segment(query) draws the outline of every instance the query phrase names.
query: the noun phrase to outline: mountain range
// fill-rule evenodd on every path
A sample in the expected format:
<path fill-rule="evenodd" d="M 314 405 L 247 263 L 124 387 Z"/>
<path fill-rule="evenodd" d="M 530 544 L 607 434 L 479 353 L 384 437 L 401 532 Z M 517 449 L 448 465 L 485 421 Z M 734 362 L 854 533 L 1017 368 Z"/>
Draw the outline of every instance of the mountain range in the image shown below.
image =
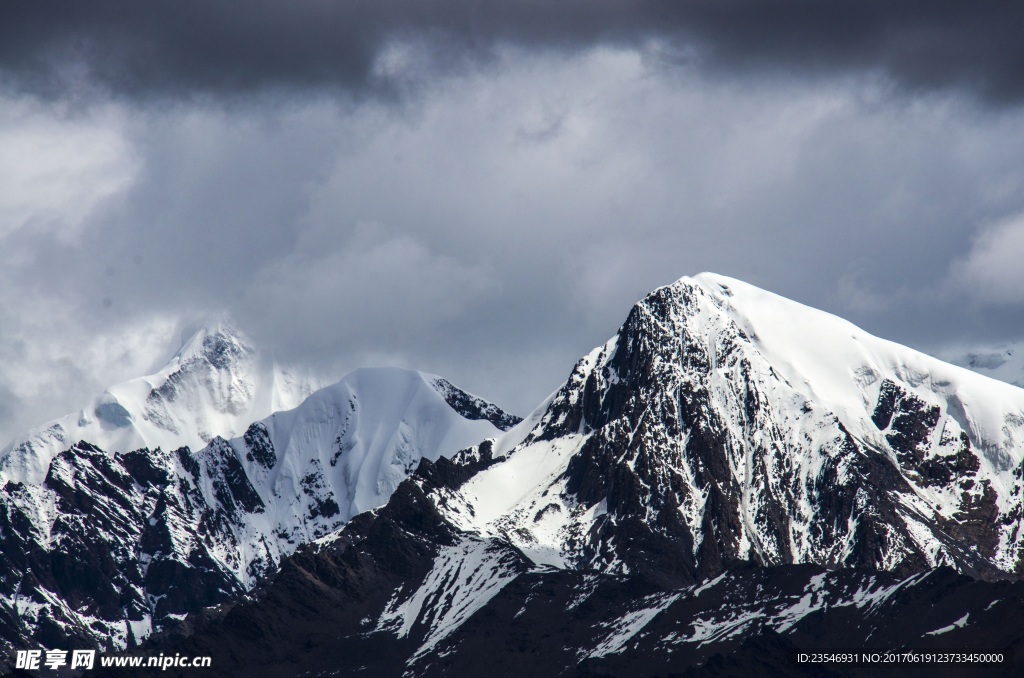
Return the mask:
<path fill-rule="evenodd" d="M 284 379 L 244 380 L 246 341 L 225 328 L 202 333 L 159 376 L 110 390 L 88 408 L 19 439 L 0 456 L 0 537 L 3 541 L 0 637 L 8 647 L 121 648 L 213 656 L 211 675 L 667 675 L 808 674 L 793 653 L 814 648 L 970 648 L 1024 653 L 1024 537 L 1021 532 L 1024 479 L 1024 390 L 872 336 L 842 319 L 723 276 L 703 274 L 655 290 L 635 305 L 615 335 L 575 364 L 564 383 L 523 421 L 435 376 L 395 369 L 358 370 L 295 406 L 240 426 L 236 423 Z M 975 668 L 979 675 L 1016 675 L 1009 663 Z M 276 399 L 283 403 L 305 388 L 293 379 Z M 819 675 L 846 675 L 843 667 L 829 666 Z M 211 438 L 212 421 L 230 433 Z"/>
<path fill-rule="evenodd" d="M 294 408 L 275 412 L 238 429 L 243 416 L 293 402 L 310 387 L 271 366 L 259 369 L 246 338 L 227 326 L 200 329 L 160 373 L 111 388 L 80 412 L 45 425 L 7 446 L 0 461 L 0 637 L 5 656 L 40 643 L 47 647 L 135 647 L 154 630 L 181 624 L 188 614 L 241 597 L 300 545 L 332 532 L 356 514 L 380 506 L 421 459 L 433 460 L 506 429 L 520 420 L 434 376 L 402 369 L 363 369 L 309 395 Z M 229 439 L 207 433 L 211 428 L 239 434 Z"/>

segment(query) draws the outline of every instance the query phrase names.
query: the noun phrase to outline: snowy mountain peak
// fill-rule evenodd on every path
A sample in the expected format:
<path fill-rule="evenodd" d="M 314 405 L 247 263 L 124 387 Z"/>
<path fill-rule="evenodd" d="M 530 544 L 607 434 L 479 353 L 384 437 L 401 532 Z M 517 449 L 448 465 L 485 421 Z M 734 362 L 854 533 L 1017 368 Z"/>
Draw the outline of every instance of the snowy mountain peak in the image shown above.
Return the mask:
<path fill-rule="evenodd" d="M 397 486 L 414 471 L 422 458 L 432 461 L 500 434 L 503 430 L 477 411 L 464 412 L 448 401 L 479 403 L 479 409 L 494 412 L 498 421 L 519 421 L 492 405 L 466 393 L 437 376 L 403 368 L 358 368 L 338 382 L 314 393 L 295 410 L 275 413 L 260 423 L 273 443 L 277 464 L 270 472 L 259 468 L 256 460 L 247 460 L 248 475 L 259 480 L 265 476 L 269 493 L 282 497 L 292 497 L 288 511 L 307 501 L 310 513 L 322 512 L 323 502 L 333 502 L 338 517 L 329 524 L 337 527 L 358 513 L 383 505 Z"/>
<path fill-rule="evenodd" d="M 247 364 L 258 358 L 258 352 L 245 334 L 239 331 L 225 321 L 221 320 L 215 324 L 198 329 L 182 342 L 181 348 L 177 351 L 167 367 L 180 371 L 191 365 L 202 365 L 214 371 L 227 372 L 237 372 Z"/>
<path fill-rule="evenodd" d="M 945 563 L 993 579 L 1024 571 L 1019 540 L 1024 448 L 1024 392 L 873 336 L 839 318 L 722 276 L 704 274 L 659 288 L 635 305 L 617 335 L 580 361 L 566 383 L 540 411 L 487 449 L 465 457 L 482 469 L 458 488 L 457 500 L 446 496 L 445 505 L 463 507 L 450 518 L 463 529 L 509 541 L 540 564 L 642 573 L 661 583 L 674 585 L 717 574 L 731 563 L 750 561 L 767 565 L 807 562 L 828 566 L 856 566 L 910 573 Z"/>
<path fill-rule="evenodd" d="M 82 439 L 105 450 L 125 452 L 144 447 L 173 449 L 184 445 L 197 450 L 217 436 L 231 438 L 241 434 L 250 423 L 279 410 L 294 408 L 320 385 L 319 379 L 301 370 L 282 367 L 256 349 L 248 338 L 225 318 L 218 318 L 184 336 L 180 347 L 165 367 L 152 374 L 110 387 L 77 412 L 51 421 L 12 440 L 0 452 L 0 479 L 40 483 L 52 457 Z"/>
<path fill-rule="evenodd" d="M 1024 453 L 1024 438 L 1021 427 L 1024 416 L 1024 390 L 877 337 L 840 318 L 724 276 L 703 273 L 691 282 L 684 278 L 675 285 L 698 285 L 713 303 L 735 323 L 765 360 L 793 386 L 806 390 L 811 400 L 836 412 L 847 426 L 869 439 L 875 434 L 868 424 L 883 384 L 888 378 L 940 410 L 944 418 L 948 417 L 969 437 L 973 446 L 984 454 L 994 473 L 1019 464 Z"/>

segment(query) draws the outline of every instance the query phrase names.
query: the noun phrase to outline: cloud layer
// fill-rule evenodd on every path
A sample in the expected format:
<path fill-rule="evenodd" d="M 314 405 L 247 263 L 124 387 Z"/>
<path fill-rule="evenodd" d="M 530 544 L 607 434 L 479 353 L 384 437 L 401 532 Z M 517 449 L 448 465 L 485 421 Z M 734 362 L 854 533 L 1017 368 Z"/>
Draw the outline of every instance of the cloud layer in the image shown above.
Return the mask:
<path fill-rule="evenodd" d="M 33 2 L 0 22 L 0 76 L 8 81 L 0 106 L 0 439 L 76 407 L 104 386 L 143 373 L 164 356 L 175 327 L 223 308 L 282 360 L 313 365 L 334 377 L 360 365 L 393 364 L 433 371 L 523 414 L 563 380 L 577 358 L 612 334 L 634 301 L 655 287 L 706 269 L 731 275 L 850 318 L 872 332 L 928 350 L 953 342 L 994 341 L 1024 336 L 1019 215 L 1024 208 L 1024 115 L 1018 103 L 1017 45 L 1008 43 L 1017 10 L 974 3 L 969 16 L 952 3 L 893 3 L 797 2 L 581 3 L 320 3 L 249 5 L 244 16 L 225 3 L 158 5 L 72 3 L 57 17 Z"/>
<path fill-rule="evenodd" d="M 954 281 L 965 286 L 967 292 L 971 294 L 975 302 L 981 304 L 1019 306 L 1024 303 L 1024 215 L 1015 216 L 980 231 L 973 241 L 967 255 L 954 264 Z"/>
<path fill-rule="evenodd" d="M 502 45 L 565 55 L 598 47 L 639 48 L 657 43 L 674 59 L 695 62 L 711 70 L 759 73 L 781 70 L 806 75 L 829 75 L 868 71 L 880 72 L 908 90 L 961 87 L 991 102 L 1017 102 L 1024 93 L 1024 47 L 1019 39 L 1024 23 L 1024 6 L 993 0 L 965 3 L 954 0 L 771 0 L 562 0 L 558 2 L 454 0 L 358 0 L 347 2 L 306 1 L 290 3 L 256 0 L 240 5 L 224 1 L 184 0 L 173 3 L 140 3 L 129 0 L 109 0 L 99 3 L 9 3 L 0 22 L 0 64 L 9 82 L 25 91 L 59 97 L 89 84 L 121 97 L 226 96 L 268 89 L 334 88 L 356 95 L 393 93 L 402 81 L 384 59 L 397 45 L 419 45 L 418 66 L 432 72 L 457 70 L 489 60 Z"/>

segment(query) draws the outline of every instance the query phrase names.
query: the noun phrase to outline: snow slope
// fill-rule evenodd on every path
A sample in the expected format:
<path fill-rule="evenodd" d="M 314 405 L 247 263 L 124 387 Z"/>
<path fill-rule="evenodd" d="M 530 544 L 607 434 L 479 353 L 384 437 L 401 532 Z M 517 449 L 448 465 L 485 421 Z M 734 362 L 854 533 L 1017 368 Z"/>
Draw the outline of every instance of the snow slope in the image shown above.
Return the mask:
<path fill-rule="evenodd" d="M 728 315 L 750 337 L 754 347 L 791 384 L 805 392 L 813 402 L 827 407 L 866 438 L 874 434 L 869 424 L 877 398 L 878 383 L 886 378 L 908 386 L 910 391 L 931 405 L 936 405 L 968 433 L 975 447 L 983 450 L 992 471 L 996 472 L 1010 464 L 1019 464 L 1024 451 L 1024 390 L 869 334 L 845 320 L 725 276 L 704 273 L 694 279 L 715 306 Z"/>
<path fill-rule="evenodd" d="M 274 532 L 300 544 L 322 536 L 356 515 L 383 505 L 400 482 L 409 476 L 423 458 L 433 461 L 503 432 L 486 419 L 468 419 L 452 408 L 434 386 L 441 378 L 416 371 L 394 368 L 362 368 L 351 373 L 337 383 L 316 392 L 294 410 L 276 413 L 249 428 L 245 436 L 230 441 L 256 491 L 271 510 L 259 520 L 261 534 Z M 259 446 L 274 456 L 273 464 L 252 453 Z"/>

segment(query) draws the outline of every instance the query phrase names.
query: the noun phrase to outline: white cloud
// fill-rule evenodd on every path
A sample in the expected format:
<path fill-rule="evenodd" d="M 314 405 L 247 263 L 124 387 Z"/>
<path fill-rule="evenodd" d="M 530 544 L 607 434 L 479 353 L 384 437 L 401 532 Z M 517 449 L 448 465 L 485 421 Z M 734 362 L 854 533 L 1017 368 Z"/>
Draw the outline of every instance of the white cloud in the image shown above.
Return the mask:
<path fill-rule="evenodd" d="M 0 392 L 4 401 L 0 405 L 0 448 L 13 437 L 32 427 L 74 411 L 111 385 L 149 373 L 158 361 L 170 358 L 169 343 L 177 324 L 176 318 L 163 316 L 140 316 L 125 324 L 118 323 L 99 333 L 83 333 L 75 311 L 51 300 L 48 304 L 51 315 L 45 316 L 33 311 L 28 305 L 15 307 L 5 298 L 4 308 L 0 308 L 0 353 L 4 358 L 0 363 Z"/>
<path fill-rule="evenodd" d="M 966 256 L 956 262 L 952 268 L 954 282 L 962 284 L 973 297 L 983 303 L 1024 303 L 1024 212 L 983 229 L 974 239 Z"/>
<path fill-rule="evenodd" d="M 46 230 L 65 240 L 72 238 L 93 208 L 129 185 L 138 168 L 131 146 L 122 133 L 123 123 L 115 107 L 98 107 L 83 114 L 70 115 L 53 107 L 26 99 L 2 99 L 0 103 L 0 239 L 23 227 Z"/>

